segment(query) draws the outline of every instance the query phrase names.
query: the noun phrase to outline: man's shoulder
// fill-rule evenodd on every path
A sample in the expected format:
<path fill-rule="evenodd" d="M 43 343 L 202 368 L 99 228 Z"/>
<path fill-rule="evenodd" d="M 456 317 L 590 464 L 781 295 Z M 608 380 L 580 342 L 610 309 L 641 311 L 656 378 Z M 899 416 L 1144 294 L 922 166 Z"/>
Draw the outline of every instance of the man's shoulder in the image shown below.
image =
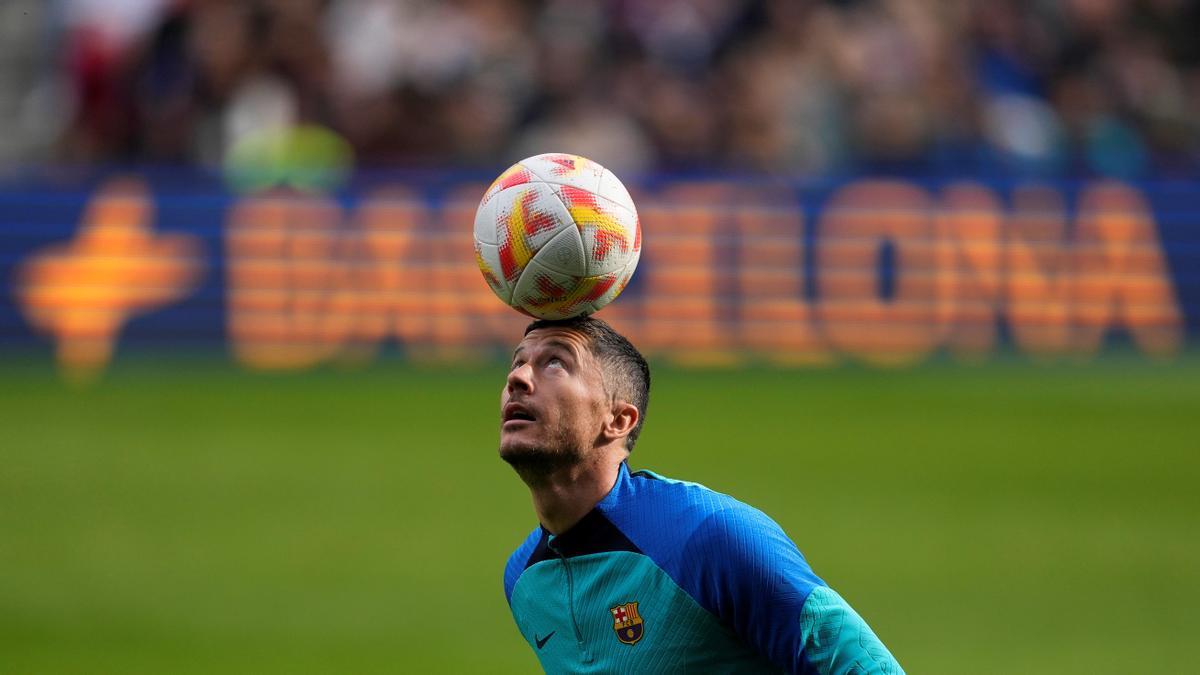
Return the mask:
<path fill-rule="evenodd" d="M 761 511 L 733 497 L 700 484 L 666 478 L 652 472 L 638 471 L 630 474 L 624 496 L 605 505 L 608 517 L 648 556 L 703 607 L 725 620 L 734 621 L 728 613 L 732 607 L 756 603 L 802 602 L 812 587 L 824 584 L 812 571 L 797 547 L 776 522 Z"/>
<path fill-rule="evenodd" d="M 700 483 L 670 478 L 649 470 L 642 469 L 630 473 L 628 493 L 608 507 L 610 511 L 622 511 L 628 520 L 641 521 L 648 510 L 654 513 L 653 521 L 668 521 L 675 524 L 674 531 L 696 533 L 709 530 L 717 526 L 721 529 L 743 525 L 757 526 L 762 520 L 771 521 L 761 511 L 730 495 L 720 492 Z"/>
<path fill-rule="evenodd" d="M 701 563 L 701 557 L 721 554 L 734 548 L 777 546 L 794 547 L 777 523 L 761 511 L 735 498 L 699 483 L 669 478 L 648 470 L 629 472 L 619 492 L 599 505 L 604 514 L 644 552 L 665 568 L 673 569 L 689 560 L 696 565 Z"/>
<path fill-rule="evenodd" d="M 523 541 L 510 555 L 506 564 L 504 574 L 504 582 L 506 598 L 511 602 L 511 598 L 514 586 L 544 536 L 544 532 L 541 527 L 535 527 L 526 537 Z"/>

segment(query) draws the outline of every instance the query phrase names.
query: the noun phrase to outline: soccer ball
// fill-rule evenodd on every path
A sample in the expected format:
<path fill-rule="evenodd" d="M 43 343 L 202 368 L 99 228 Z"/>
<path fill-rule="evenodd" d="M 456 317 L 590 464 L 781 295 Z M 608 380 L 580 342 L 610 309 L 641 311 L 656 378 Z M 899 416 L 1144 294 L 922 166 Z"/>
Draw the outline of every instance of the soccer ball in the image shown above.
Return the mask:
<path fill-rule="evenodd" d="M 474 220 L 474 247 L 478 266 L 492 291 L 509 306 L 538 319 L 562 319 L 596 312 L 617 297 L 627 284 L 639 260 L 641 245 L 640 224 L 629 192 L 611 171 L 585 158 L 568 154 L 544 154 L 524 159 L 503 172 L 485 192 Z"/>

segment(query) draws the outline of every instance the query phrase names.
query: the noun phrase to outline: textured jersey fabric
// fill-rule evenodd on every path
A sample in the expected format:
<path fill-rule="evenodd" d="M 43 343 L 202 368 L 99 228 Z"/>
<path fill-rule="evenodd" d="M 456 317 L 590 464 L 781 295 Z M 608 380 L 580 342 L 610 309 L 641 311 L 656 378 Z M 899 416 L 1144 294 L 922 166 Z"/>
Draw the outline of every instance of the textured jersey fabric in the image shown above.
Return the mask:
<path fill-rule="evenodd" d="M 557 537 L 537 527 L 511 556 L 504 573 L 505 592 L 518 627 L 547 672 L 702 672 L 903 673 L 899 665 L 858 614 L 817 576 L 782 529 L 762 512 L 700 485 L 668 479 L 647 471 L 630 472 L 623 463 L 613 489 L 580 522 Z"/>

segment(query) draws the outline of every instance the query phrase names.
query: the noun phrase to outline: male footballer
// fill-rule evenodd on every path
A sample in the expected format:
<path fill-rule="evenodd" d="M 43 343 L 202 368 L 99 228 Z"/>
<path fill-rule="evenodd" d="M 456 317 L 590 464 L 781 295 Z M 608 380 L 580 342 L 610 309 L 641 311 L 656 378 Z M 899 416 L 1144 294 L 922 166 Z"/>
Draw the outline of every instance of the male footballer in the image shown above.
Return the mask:
<path fill-rule="evenodd" d="M 555 321 L 534 321 L 517 347 L 501 398 L 500 454 L 528 485 L 540 524 L 511 555 L 504 573 L 505 592 L 519 629 L 547 672 L 710 672 L 903 673 L 901 667 L 860 616 L 815 574 L 783 530 L 762 512 L 697 484 L 672 480 L 647 471 L 630 471 L 626 463 L 646 416 L 650 379 L 648 364 L 633 345 L 601 320 L 584 317 Z"/>

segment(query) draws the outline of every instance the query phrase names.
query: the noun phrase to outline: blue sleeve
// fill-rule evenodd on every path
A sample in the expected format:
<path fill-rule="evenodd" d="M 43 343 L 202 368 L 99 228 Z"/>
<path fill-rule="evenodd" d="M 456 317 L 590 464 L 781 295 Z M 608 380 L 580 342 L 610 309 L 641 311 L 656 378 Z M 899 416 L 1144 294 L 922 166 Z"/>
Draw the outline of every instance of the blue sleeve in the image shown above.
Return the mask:
<path fill-rule="evenodd" d="M 747 644 L 790 673 L 848 674 L 865 675 L 869 673 L 902 674 L 903 670 L 865 622 L 836 592 L 826 586 L 813 572 L 798 549 L 775 522 L 757 510 L 747 507 L 713 513 L 694 533 L 685 549 L 684 559 L 696 561 L 698 600 L 721 618 Z"/>
<path fill-rule="evenodd" d="M 811 569 L 797 548 L 774 521 L 757 510 L 744 506 L 714 512 L 693 532 L 684 549 L 684 587 L 692 589 L 696 600 L 732 628 L 741 640 L 788 672 L 812 672 L 803 656 L 804 637 L 800 618 L 805 602 L 813 590 L 824 585 Z"/>
<path fill-rule="evenodd" d="M 653 559 L 696 602 L 733 630 L 741 641 L 789 673 L 898 673 L 902 672 L 861 618 L 814 573 L 800 552 L 776 522 L 762 512 L 732 498 L 694 483 L 677 482 L 642 470 L 651 480 L 638 478 L 619 485 L 624 492 L 600 504 L 606 515 L 642 552 Z"/>

